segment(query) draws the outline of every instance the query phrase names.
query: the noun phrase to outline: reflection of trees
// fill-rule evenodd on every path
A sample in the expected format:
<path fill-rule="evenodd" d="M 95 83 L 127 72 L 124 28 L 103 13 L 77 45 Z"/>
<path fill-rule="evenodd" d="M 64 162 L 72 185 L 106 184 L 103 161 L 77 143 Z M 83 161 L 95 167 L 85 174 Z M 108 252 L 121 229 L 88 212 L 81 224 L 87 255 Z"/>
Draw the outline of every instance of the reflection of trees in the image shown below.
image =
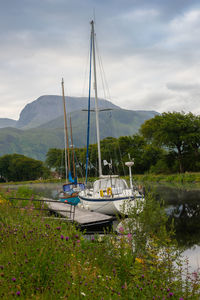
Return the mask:
<path fill-rule="evenodd" d="M 167 186 L 157 185 L 156 190 L 157 198 L 164 200 L 166 208 L 170 206 L 170 210 L 167 210 L 169 215 L 170 215 L 169 222 L 174 218 L 174 225 L 176 233 L 176 238 L 180 246 L 183 246 L 187 248 L 192 246 L 196 244 L 196 245 L 200 245 L 200 190 L 190 189 L 176 188 L 171 186 Z"/>
<path fill-rule="evenodd" d="M 189 203 L 184 203 L 180 205 L 176 205 L 173 210 L 170 216 L 170 221 L 173 217 L 176 233 L 176 237 L 178 242 L 181 246 L 190 247 L 196 244 L 200 246 L 200 204 L 192 202 L 193 203 L 187 202 Z"/>

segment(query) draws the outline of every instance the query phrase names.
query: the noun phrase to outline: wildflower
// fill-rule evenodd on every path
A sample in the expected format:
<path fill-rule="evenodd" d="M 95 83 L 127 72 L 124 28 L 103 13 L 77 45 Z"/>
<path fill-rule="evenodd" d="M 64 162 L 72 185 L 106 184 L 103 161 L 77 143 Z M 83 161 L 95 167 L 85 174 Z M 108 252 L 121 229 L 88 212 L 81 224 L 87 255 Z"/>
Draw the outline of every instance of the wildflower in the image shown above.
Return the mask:
<path fill-rule="evenodd" d="M 12 281 L 15 282 L 16 280 L 15 276 L 14 278 L 13 276 Z"/>
<path fill-rule="evenodd" d="M 77 243 L 80 243 L 80 240 L 77 240 Z"/>
<path fill-rule="evenodd" d="M 120 233 L 123 233 L 124 232 L 124 228 L 122 226 L 120 227 L 119 228 Z"/>
<path fill-rule="evenodd" d="M 61 237 L 62 241 L 64 238 L 64 236 L 62 234 Z"/>
<path fill-rule="evenodd" d="M 135 261 L 143 264 L 144 262 L 144 260 L 140 258 L 137 258 L 136 256 Z"/>
<path fill-rule="evenodd" d="M 124 285 L 122 285 L 122 289 L 127 289 L 127 284 L 126 281 Z"/>
<path fill-rule="evenodd" d="M 179 300 L 183 300 L 185 299 L 181 297 L 180 299 L 179 297 Z"/>
<path fill-rule="evenodd" d="M 20 296 L 20 291 L 17 291 L 16 294 L 18 296 Z"/>
<path fill-rule="evenodd" d="M 95 239 L 93 235 L 91 239 L 93 242 Z"/>
<path fill-rule="evenodd" d="M 85 296 L 87 295 L 83 292 L 81 292 L 81 295 Z"/>
<path fill-rule="evenodd" d="M 4 268 L 4 266 L 1 265 L 0 268 L 2 271 Z"/>
<path fill-rule="evenodd" d="M 67 235 L 66 238 L 65 238 L 67 242 L 69 239 L 69 237 Z"/>
<path fill-rule="evenodd" d="M 60 227 L 55 228 L 58 230 L 59 230 L 62 228 Z"/>
<path fill-rule="evenodd" d="M 127 236 L 129 241 L 133 240 L 132 239 L 132 234 L 128 233 L 128 235 Z"/>
<path fill-rule="evenodd" d="M 174 295 L 171 291 L 169 294 L 170 298 L 171 297 Z"/>
<path fill-rule="evenodd" d="M 192 274 L 195 280 L 199 279 L 198 278 L 198 276 L 197 272 L 193 272 Z"/>
<path fill-rule="evenodd" d="M 76 234 L 75 237 L 76 238 L 78 239 L 79 236 Z"/>

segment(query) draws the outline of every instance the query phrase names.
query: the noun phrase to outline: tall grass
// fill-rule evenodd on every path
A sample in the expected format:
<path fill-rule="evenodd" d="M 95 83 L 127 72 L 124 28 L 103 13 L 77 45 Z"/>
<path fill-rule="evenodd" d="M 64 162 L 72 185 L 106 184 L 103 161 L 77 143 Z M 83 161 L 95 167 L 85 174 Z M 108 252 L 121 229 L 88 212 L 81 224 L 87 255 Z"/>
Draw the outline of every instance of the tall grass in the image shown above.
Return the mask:
<path fill-rule="evenodd" d="M 152 194 L 148 196 L 142 213 L 138 214 L 140 210 L 140 202 L 136 208 L 129 208 L 130 218 L 123 220 L 119 230 L 120 234 L 112 233 L 102 236 L 94 235 L 87 239 L 74 225 L 59 220 L 47 219 L 44 212 L 39 212 L 26 205 L 26 209 L 14 209 L 9 201 L 10 191 L 1 191 L 0 218 L 0 236 L 1 240 L 0 257 L 1 278 L 0 283 L 0 299 L 13 299 L 17 298 L 26 299 L 137 299 L 199 299 L 199 273 L 189 274 L 189 270 L 182 260 L 176 248 L 176 244 L 173 240 L 173 226 L 169 232 L 166 228 L 166 217 L 160 206 L 154 201 Z M 32 200 L 33 195 L 24 189 L 20 191 Z"/>

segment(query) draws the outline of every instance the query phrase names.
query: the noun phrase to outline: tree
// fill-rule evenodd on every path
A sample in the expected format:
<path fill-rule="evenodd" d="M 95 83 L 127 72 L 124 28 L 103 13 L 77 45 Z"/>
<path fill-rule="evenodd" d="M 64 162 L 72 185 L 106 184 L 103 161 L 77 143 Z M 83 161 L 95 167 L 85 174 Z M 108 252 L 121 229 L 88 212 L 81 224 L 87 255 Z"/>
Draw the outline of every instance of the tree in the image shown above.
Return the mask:
<path fill-rule="evenodd" d="M 5 155 L 0 158 L 0 174 L 5 180 L 6 181 L 18 181 L 33 180 L 37 179 L 47 173 L 47 169 L 44 165 L 43 162 L 18 154 L 8 154 L 10 155 Z"/>
<path fill-rule="evenodd" d="M 179 170 L 181 173 L 186 170 L 184 162 L 185 156 L 189 154 L 193 156 L 196 155 L 197 161 L 199 161 L 200 134 L 200 117 L 196 116 L 191 113 L 186 114 L 184 113 L 174 112 L 170 113 L 163 113 L 162 115 L 158 115 L 151 119 L 146 121 L 141 127 L 140 131 L 145 138 L 149 141 L 155 144 L 166 148 L 170 151 L 175 151 L 176 155 L 179 165 Z"/>
<path fill-rule="evenodd" d="M 61 169 L 64 169 L 64 150 L 55 148 L 50 148 L 52 149 L 49 149 L 46 155 L 46 159 L 45 162 L 48 167 L 53 168 L 58 172 L 62 174 Z"/>

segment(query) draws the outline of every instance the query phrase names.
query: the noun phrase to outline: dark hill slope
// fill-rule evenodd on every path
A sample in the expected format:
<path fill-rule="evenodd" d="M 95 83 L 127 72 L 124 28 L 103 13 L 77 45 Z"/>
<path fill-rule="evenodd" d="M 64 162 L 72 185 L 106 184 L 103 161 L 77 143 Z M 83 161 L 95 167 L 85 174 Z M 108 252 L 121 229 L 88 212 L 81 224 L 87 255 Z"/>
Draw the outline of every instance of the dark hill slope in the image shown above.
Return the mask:
<path fill-rule="evenodd" d="M 36 128 L 27 129 L 25 130 L 13 128 L 6 128 L 0 129 L 0 156 L 10 153 L 19 153 L 36 159 L 45 160 L 45 156 L 49 148 L 64 148 L 64 132 L 63 125 L 64 123 L 63 116 L 61 116 Z M 112 109 L 114 110 L 101 112 L 99 115 L 100 123 L 100 131 L 101 139 L 110 136 L 117 137 L 127 135 L 131 135 L 137 132 L 142 123 L 146 120 L 155 116 L 156 112 L 150 111 L 134 111 L 119 109 Z M 85 146 L 86 142 L 87 118 L 87 112 L 81 111 L 75 111 L 71 113 L 73 136 L 73 142 L 76 147 L 80 147 Z M 91 113 L 91 120 L 90 143 L 96 143 L 95 113 Z"/>

